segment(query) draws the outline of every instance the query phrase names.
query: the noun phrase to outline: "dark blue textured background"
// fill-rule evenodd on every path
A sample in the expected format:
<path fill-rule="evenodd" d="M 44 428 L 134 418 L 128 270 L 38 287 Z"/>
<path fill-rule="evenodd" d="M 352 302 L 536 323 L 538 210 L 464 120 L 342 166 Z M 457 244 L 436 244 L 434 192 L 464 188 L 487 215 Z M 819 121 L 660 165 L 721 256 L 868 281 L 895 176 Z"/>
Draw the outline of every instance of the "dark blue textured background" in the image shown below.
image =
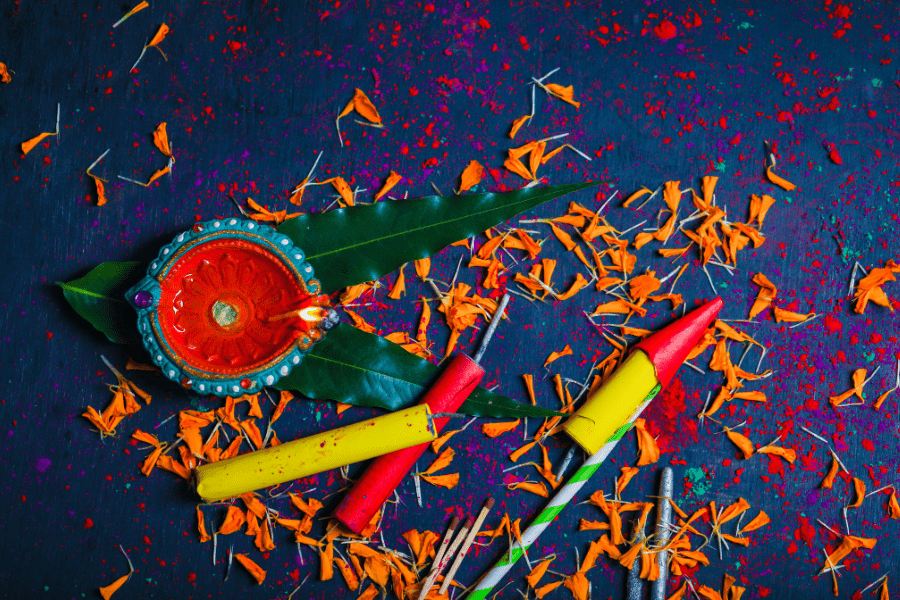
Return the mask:
<path fill-rule="evenodd" d="M 761 444 L 781 433 L 801 457 L 792 467 L 762 455 L 742 462 L 717 427 L 696 429 L 695 415 L 720 378 L 687 370 L 650 412 L 668 463 L 676 468 L 676 497 L 688 512 L 711 500 L 724 504 L 743 496 L 774 519 L 747 547 L 734 549 L 693 578 L 719 590 L 723 571 L 740 577 L 750 598 L 829 597 L 830 579 L 813 577 L 834 540 L 814 519 L 836 526 L 853 490 L 844 478 L 827 494 L 816 489 L 829 463 L 827 452 L 798 425 L 821 431 L 870 490 L 897 481 L 897 399 L 878 414 L 865 406 L 834 412 L 823 398 L 848 388 L 851 369 L 883 367 L 867 388 L 869 397 L 893 385 L 898 320 L 883 307 L 855 316 L 845 295 L 853 260 L 869 268 L 897 255 L 898 73 L 896 8 L 882 2 L 851 3 L 849 19 L 834 18 L 837 2 L 486 2 L 424 3 L 154 2 L 114 31 L 110 27 L 131 5 L 82 2 L 0 2 L 0 60 L 14 71 L 12 84 L 0 84 L 0 218 L 3 240 L 0 418 L 1 596 L 7 598 L 90 598 L 127 570 L 117 544 L 127 549 L 138 571 L 116 598 L 285 597 L 308 572 L 315 572 L 297 597 L 352 597 L 339 577 L 320 584 L 310 551 L 301 566 L 289 534 L 278 530 L 277 548 L 264 558 L 242 533 L 219 545 L 219 563 L 211 565 L 210 545 L 197 543 L 193 497 L 184 482 L 159 469 L 147 479 L 136 468 L 142 456 L 125 438 L 187 407 L 216 407 L 216 402 L 187 395 L 160 377 L 138 372 L 134 380 L 154 395 L 153 403 L 120 425 L 120 438 L 99 441 L 80 414 L 86 406 L 105 407 L 112 378 L 99 359 L 101 352 L 119 366 L 142 351 L 112 345 L 74 314 L 52 282 L 73 279 L 103 260 L 150 260 L 162 244 L 197 220 L 236 214 L 228 195 L 281 207 L 322 150 L 319 177 L 339 175 L 372 193 L 392 168 L 406 177 L 394 194 L 429 195 L 432 182 L 448 194 L 465 165 L 474 158 L 489 168 L 480 189 L 515 188 L 524 182 L 503 170 L 509 124 L 530 110 L 530 78 L 560 67 L 551 81 L 574 86 L 581 110 L 538 95 L 538 113 L 516 142 L 567 132 L 592 163 L 565 152 L 540 170 L 552 184 L 604 178 L 601 194 L 574 198 L 594 209 L 615 189 L 621 196 L 677 178 L 685 189 L 706 174 L 719 174 L 718 201 L 743 216 L 750 193 L 771 193 L 777 200 L 766 221 L 764 247 L 742 251 L 735 276 L 712 270 L 729 318 L 744 318 L 757 290 L 749 278 L 761 270 L 779 287 L 782 307 L 830 315 L 794 330 L 767 320 L 745 328 L 771 349 L 764 364 L 778 373 L 759 385 L 771 399 L 765 406 L 733 403 L 722 414 L 728 424 L 750 421 L 745 433 Z M 516 297 L 486 360 L 490 382 L 512 397 L 525 398 L 520 373 L 541 375 L 546 355 L 570 342 L 576 354 L 553 365 L 564 376 L 579 380 L 611 347 L 581 315 L 606 297 L 587 289 L 568 302 L 533 306 Z M 474 512 L 489 494 L 499 499 L 491 524 L 505 511 L 527 522 L 543 503 L 540 498 L 502 488 L 508 452 L 522 444 L 517 433 L 489 441 L 474 427 L 453 439 L 462 483 L 452 491 L 424 487 L 426 508 L 415 508 L 411 479 L 401 489 L 405 505 L 384 520 L 387 545 L 403 550 L 400 533 L 414 527 L 440 530 L 450 513 Z M 848 560 L 840 584 L 843 598 L 899 566 L 896 523 L 886 517 L 883 496 L 875 496 L 849 517 L 854 533 L 879 539 L 876 549 Z M 568 573 L 595 534 L 575 532 L 578 518 L 602 518 L 592 506 L 567 509 L 531 554 L 559 553 L 554 569 Z M 284 415 L 278 433 L 283 440 L 378 413 L 354 408 L 338 419 L 332 404 L 298 401 Z M 408 297 L 359 309 L 383 333 L 416 328 L 419 295 L 432 296 L 407 267 Z M 332 119 L 358 86 L 367 92 L 385 120 L 384 131 L 344 121 L 346 147 L 339 148 Z M 166 120 L 177 161 L 173 174 L 147 190 L 116 179 L 117 174 L 142 180 L 166 162 L 151 144 L 151 131 Z M 269 571 L 259 587 L 240 568 L 224 583 L 223 549 L 232 541 Z M 595 598 L 621 598 L 625 570 L 605 559 L 590 574 Z M 779 171 L 801 188 L 788 194 L 763 180 L 763 140 L 778 142 Z M 713 296 L 694 254 L 678 289 L 690 303 Z M 619 466 L 635 462 L 630 436 L 588 486 L 609 491 Z M 96 172 L 110 179 L 107 206 L 92 206 L 94 187 L 83 171 L 107 148 L 113 149 Z M 577 260 L 551 239 L 542 255 L 560 259 L 555 280 L 562 287 L 579 271 Z M 459 579 L 469 584 L 502 551 L 500 542 L 470 558 Z M 161 46 L 169 61 L 150 49 L 136 72 L 126 72 L 162 21 L 173 29 Z M 62 105 L 61 133 L 22 158 L 19 143 L 53 127 L 57 102 Z M 606 215 L 621 230 L 657 214 L 654 205 L 635 215 L 615 201 Z M 434 259 L 434 273 L 448 281 L 463 249 L 451 247 Z M 653 492 L 654 468 L 644 468 L 628 489 L 633 500 Z M 673 318 L 667 303 L 654 306 L 635 326 L 653 328 Z M 638 269 L 672 270 L 649 245 L 638 253 Z M 341 487 L 336 472 L 308 483 L 318 498 Z M 322 209 L 331 202 L 329 189 L 308 190 L 304 209 Z M 569 198 L 540 207 L 528 217 L 554 217 L 564 213 Z M 663 42 L 652 30 L 665 17 L 676 25 L 677 37 Z M 448 330 L 435 318 L 428 335 L 440 352 Z M 557 406 L 549 379 L 537 385 L 541 405 Z M 501 598 L 518 598 L 524 563 Z M 844 164 L 830 162 L 825 144 L 837 144 Z M 167 440 L 175 436 L 175 420 L 154 431 Z M 481 282 L 480 269 L 463 270 L 462 281 Z M 461 339 L 463 350 L 475 347 L 472 328 Z M 686 391 L 686 412 L 677 414 L 679 389 Z M 554 461 L 564 449 L 551 442 Z"/>

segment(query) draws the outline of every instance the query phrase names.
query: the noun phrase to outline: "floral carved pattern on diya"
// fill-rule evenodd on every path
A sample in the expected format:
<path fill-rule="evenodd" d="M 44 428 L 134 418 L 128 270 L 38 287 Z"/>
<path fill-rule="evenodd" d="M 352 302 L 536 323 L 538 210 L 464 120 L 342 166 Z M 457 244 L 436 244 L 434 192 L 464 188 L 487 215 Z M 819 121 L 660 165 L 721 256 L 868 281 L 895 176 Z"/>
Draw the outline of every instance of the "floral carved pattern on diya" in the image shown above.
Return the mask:
<path fill-rule="evenodd" d="M 235 218 L 199 223 L 163 248 L 143 279 L 126 294 L 138 313 L 138 327 L 144 344 L 154 361 L 168 378 L 198 392 L 225 395 L 258 391 L 287 375 L 336 322 L 337 314 L 327 306 L 328 298 L 319 294 L 320 286 L 302 252 L 289 238 L 264 225 Z"/>

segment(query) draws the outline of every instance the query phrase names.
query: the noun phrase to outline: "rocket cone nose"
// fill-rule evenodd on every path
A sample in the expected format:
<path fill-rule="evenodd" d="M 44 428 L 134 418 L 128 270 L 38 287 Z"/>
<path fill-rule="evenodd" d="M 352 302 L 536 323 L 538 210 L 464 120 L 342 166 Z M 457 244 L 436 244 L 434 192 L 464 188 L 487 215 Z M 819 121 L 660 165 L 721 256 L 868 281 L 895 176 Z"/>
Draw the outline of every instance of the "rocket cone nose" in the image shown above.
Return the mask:
<path fill-rule="evenodd" d="M 701 339 L 724 305 L 722 297 L 717 297 L 694 310 L 643 340 L 634 348 L 641 350 L 647 354 L 653 364 L 661 386 L 665 387 L 691 351 Z"/>

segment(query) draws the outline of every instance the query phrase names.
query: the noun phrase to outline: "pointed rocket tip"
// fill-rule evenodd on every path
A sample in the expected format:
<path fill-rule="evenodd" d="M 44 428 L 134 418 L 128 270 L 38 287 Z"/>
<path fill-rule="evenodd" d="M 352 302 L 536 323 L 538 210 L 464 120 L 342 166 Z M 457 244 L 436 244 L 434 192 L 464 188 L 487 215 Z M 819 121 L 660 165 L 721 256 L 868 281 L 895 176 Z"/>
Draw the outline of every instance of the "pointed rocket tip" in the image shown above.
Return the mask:
<path fill-rule="evenodd" d="M 693 348 L 697 345 L 704 333 L 717 316 L 724 304 L 722 297 L 717 297 L 694 310 L 643 340 L 634 348 L 641 350 L 647 354 L 654 366 L 659 381 L 662 387 L 666 387 Z"/>

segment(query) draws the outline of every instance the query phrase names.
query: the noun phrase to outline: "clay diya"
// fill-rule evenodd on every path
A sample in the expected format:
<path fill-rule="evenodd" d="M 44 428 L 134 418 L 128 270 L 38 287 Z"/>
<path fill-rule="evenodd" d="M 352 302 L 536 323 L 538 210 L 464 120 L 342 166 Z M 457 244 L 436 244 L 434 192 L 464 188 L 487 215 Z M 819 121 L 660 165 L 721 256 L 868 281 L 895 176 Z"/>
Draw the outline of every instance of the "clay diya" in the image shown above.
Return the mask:
<path fill-rule="evenodd" d="M 302 251 L 286 236 L 278 233 L 271 227 L 247 220 L 223 219 L 199 223 L 162 248 L 157 259 L 150 264 L 147 276 L 127 292 L 126 297 L 138 312 L 138 327 L 144 346 L 166 377 L 202 394 L 227 395 L 258 392 L 287 375 L 338 320 L 338 314 L 332 309 Z"/>

